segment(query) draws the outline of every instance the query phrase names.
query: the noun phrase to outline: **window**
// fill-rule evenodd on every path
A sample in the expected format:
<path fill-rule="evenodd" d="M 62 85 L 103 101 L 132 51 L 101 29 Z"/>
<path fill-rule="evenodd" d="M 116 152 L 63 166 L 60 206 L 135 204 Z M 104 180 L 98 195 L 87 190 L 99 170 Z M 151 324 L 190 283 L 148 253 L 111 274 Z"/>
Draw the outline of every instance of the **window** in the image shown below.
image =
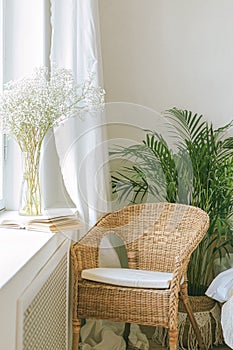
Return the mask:
<path fill-rule="evenodd" d="M 4 166 L 4 154 L 5 148 L 4 150 L 5 141 L 5 137 L 1 132 L 0 135 L 0 209 L 3 209 L 5 204 L 4 197 L 4 185 L 3 187 L 4 181 L 4 170 L 3 172 Z M 4 29 L 3 20 L 3 1 L 5 0 L 0 0 L 0 91 L 2 91 L 3 85 L 3 69 L 4 55 L 4 51 L 3 46 L 4 48 L 3 37 L 3 33 Z"/>
<path fill-rule="evenodd" d="M 49 0 L 42 1 L 40 0 L 10 0 L 0 0 L 0 89 L 2 89 L 3 83 L 13 80 L 20 79 L 27 75 L 31 74 L 34 68 L 44 65 L 44 38 L 45 34 L 44 29 L 44 6 Z M 7 136 L 7 157 L 4 157 L 4 152 L 6 155 L 6 147 L 4 147 L 4 138 L 2 138 L 3 144 L 0 142 L 0 209 L 4 207 L 4 201 L 6 209 L 11 210 L 17 210 L 19 205 L 22 180 L 22 164 L 21 153 L 17 143 L 13 138 Z M 5 201 L 1 200 L 3 195 Z"/>

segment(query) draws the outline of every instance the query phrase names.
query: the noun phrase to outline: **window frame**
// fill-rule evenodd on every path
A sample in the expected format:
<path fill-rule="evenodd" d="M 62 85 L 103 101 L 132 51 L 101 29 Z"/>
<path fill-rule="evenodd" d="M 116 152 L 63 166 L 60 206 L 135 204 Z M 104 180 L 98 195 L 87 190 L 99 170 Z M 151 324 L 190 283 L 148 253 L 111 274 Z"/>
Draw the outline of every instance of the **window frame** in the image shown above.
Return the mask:
<path fill-rule="evenodd" d="M 7 151 L 7 146 L 6 135 L 5 135 L 1 133 L 0 136 L 0 210 L 4 209 L 5 207 L 5 185 L 4 187 L 5 181 L 5 162 Z M 0 0 L 0 88 L 1 94 L 3 90 L 4 78 L 4 64 L 5 58 L 4 51 L 5 53 L 4 46 L 5 46 L 4 39 L 4 27 L 5 0 Z"/>

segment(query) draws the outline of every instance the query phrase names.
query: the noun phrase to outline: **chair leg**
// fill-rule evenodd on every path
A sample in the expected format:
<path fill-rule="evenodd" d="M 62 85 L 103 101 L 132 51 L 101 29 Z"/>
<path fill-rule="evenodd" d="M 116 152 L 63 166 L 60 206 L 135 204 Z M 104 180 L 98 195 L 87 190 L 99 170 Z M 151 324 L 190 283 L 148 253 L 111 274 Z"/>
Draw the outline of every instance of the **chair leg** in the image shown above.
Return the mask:
<path fill-rule="evenodd" d="M 207 348 L 204 343 L 202 337 L 200 330 L 195 318 L 190 304 L 187 296 L 183 294 L 181 294 L 181 298 L 182 300 L 187 313 L 197 338 L 198 343 L 201 350 L 207 350 Z"/>
<path fill-rule="evenodd" d="M 176 330 L 169 330 L 169 349 L 172 350 L 177 350 L 178 336 L 178 329 L 174 329 Z"/>
<path fill-rule="evenodd" d="M 125 341 L 126 345 L 126 350 L 128 347 L 129 339 L 128 339 L 130 332 L 130 323 L 125 323 L 125 327 L 123 335 L 123 337 Z"/>
<path fill-rule="evenodd" d="M 72 346 L 72 350 L 78 350 L 79 340 L 80 334 L 80 330 L 81 324 L 80 320 L 74 319 L 73 320 L 73 337 Z"/>

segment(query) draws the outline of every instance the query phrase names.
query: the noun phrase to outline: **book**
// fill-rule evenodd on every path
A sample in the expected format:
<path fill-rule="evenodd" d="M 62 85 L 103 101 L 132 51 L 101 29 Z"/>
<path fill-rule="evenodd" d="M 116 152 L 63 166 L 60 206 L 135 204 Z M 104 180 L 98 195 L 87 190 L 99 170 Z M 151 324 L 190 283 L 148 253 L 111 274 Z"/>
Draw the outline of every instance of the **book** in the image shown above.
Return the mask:
<path fill-rule="evenodd" d="M 3 219 L 0 223 L 0 228 L 16 228 L 21 229 L 34 230 L 46 232 L 54 232 L 74 230 L 80 229 L 82 226 L 77 212 L 70 213 L 62 215 L 63 213 L 59 215 L 59 211 L 52 212 L 50 211 L 47 215 L 24 217 L 18 215 L 13 213 L 12 214 L 8 213 L 7 218 Z M 60 209 L 60 213 L 62 212 Z"/>

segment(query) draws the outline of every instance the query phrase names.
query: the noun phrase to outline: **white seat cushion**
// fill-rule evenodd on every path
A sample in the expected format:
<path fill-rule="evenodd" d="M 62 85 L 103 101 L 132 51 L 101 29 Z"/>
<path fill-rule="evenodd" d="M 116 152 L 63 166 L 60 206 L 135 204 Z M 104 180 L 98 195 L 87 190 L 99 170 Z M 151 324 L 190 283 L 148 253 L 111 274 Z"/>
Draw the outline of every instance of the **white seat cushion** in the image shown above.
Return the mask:
<path fill-rule="evenodd" d="M 121 268 L 95 268 L 91 269 L 86 269 L 82 271 L 82 278 L 85 279 L 97 282 L 121 286 L 131 287 L 146 288 L 156 288 L 164 289 L 168 288 L 173 277 L 173 273 L 159 272 L 144 270 L 133 269 Z"/>

